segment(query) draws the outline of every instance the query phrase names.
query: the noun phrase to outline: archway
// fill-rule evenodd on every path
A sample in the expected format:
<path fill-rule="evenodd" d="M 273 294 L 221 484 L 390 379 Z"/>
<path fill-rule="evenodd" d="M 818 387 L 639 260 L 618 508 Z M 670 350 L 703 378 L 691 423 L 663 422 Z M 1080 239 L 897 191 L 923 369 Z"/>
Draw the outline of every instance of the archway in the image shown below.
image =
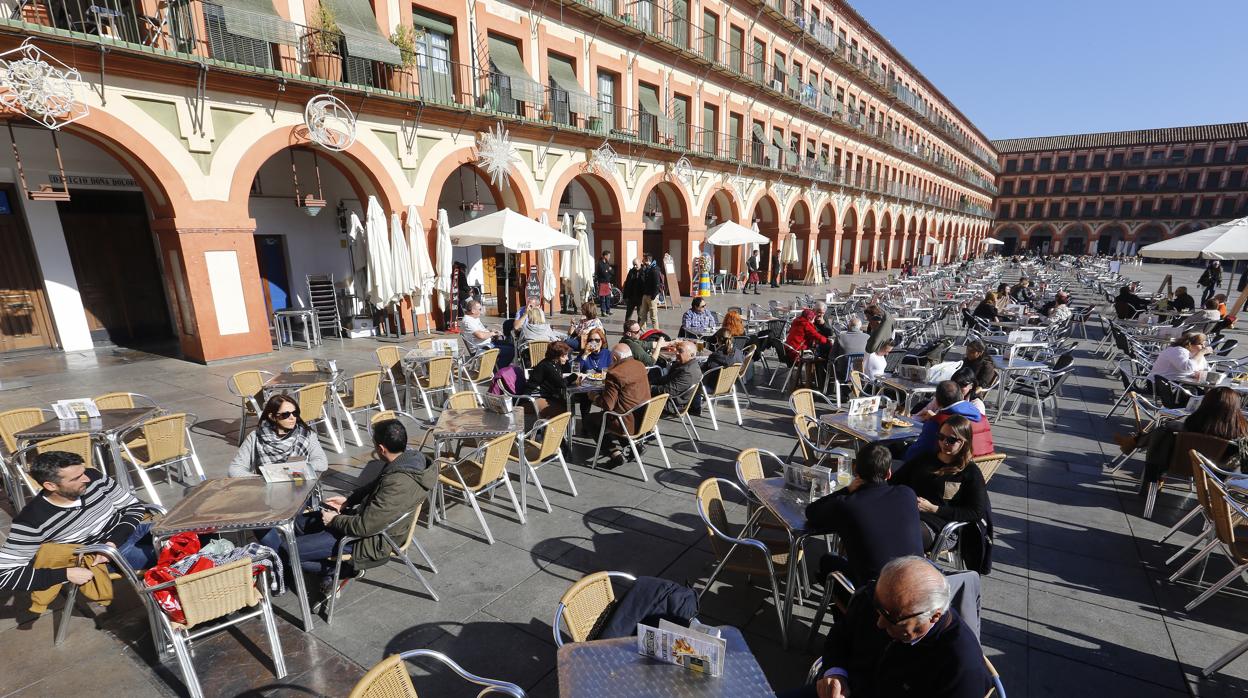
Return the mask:
<path fill-rule="evenodd" d="M 1016 253 L 1020 248 L 1020 243 L 1022 236 L 1022 231 L 1020 227 L 1016 225 L 1006 225 L 996 231 L 992 236 L 1000 240 L 1005 244 L 996 246 L 1002 256 L 1010 256 Z"/>
<path fill-rule="evenodd" d="M 918 232 L 915 238 L 913 256 L 916 265 L 921 265 L 926 266 L 930 261 L 930 259 L 926 259 L 930 248 L 929 238 L 931 237 L 931 227 L 927 218 L 923 218 L 919 223 L 919 227 Z"/>
<path fill-rule="evenodd" d="M 907 238 L 907 222 L 904 214 L 899 214 L 893 226 L 894 230 L 890 252 L 889 261 L 890 268 L 899 268 L 901 265 L 903 253 Z"/>
<path fill-rule="evenodd" d="M 709 199 L 703 218 L 704 226 L 708 230 L 714 226 L 730 221 L 739 222 L 738 208 L 735 201 L 729 192 L 724 189 L 718 189 Z M 718 270 L 732 273 L 736 273 L 744 268 L 744 246 L 723 246 L 715 249 L 715 262 Z"/>
<path fill-rule="evenodd" d="M 804 199 L 798 199 L 790 211 L 787 223 L 789 232 L 795 235 L 798 243 L 799 255 L 802 261 L 798 265 L 804 279 L 808 265 L 814 263 L 812 252 L 816 249 L 815 245 L 817 234 L 812 221 L 809 207 Z M 823 267 L 819 271 L 821 277 L 826 275 L 826 259 L 820 255 L 820 262 Z"/>
<path fill-rule="evenodd" d="M 1162 241 L 1166 236 L 1166 229 L 1162 224 L 1150 223 L 1142 226 L 1136 232 L 1132 253 L 1137 252 L 1140 248 L 1153 243 Z"/>
<path fill-rule="evenodd" d="M 643 253 L 649 254 L 662 266 L 665 254 L 670 254 L 679 275 L 681 289 L 668 289 L 669 297 L 677 297 L 691 289 L 691 261 L 694 255 L 700 253 L 700 245 L 690 239 L 690 222 L 691 203 L 683 189 L 671 181 L 659 180 L 649 190 L 643 198 Z"/>
<path fill-rule="evenodd" d="M 1120 224 L 1113 223 L 1101 226 L 1096 233 L 1097 237 L 1096 253 L 1103 255 L 1115 255 L 1122 254 L 1126 242 L 1127 234 L 1126 228 Z"/>
<path fill-rule="evenodd" d="M 787 280 L 791 270 L 777 266 L 776 260 L 782 241 L 782 233 L 780 225 L 778 204 L 770 195 L 764 194 L 757 202 L 751 214 L 751 222 L 758 225 L 760 233 L 772 241 L 768 251 L 768 261 L 767 268 L 773 284 Z M 802 253 L 799 248 L 799 258 Z"/>
<path fill-rule="evenodd" d="M 919 261 L 917 255 L 918 241 L 920 236 L 919 227 L 919 220 L 917 216 L 913 216 L 909 222 L 907 238 L 907 243 L 904 247 L 903 252 L 903 262 L 909 262 L 914 265 L 917 265 Z"/>
<path fill-rule="evenodd" d="M 1028 236 L 1028 250 L 1038 254 L 1046 255 L 1050 252 L 1053 243 L 1054 233 L 1052 226 L 1041 224 L 1032 228 Z"/>
<path fill-rule="evenodd" d="M 837 241 L 836 211 L 832 203 L 826 203 L 820 211 L 817 223 L 818 227 L 817 231 L 818 247 L 820 254 L 829 273 L 834 275 L 840 273 L 843 262 Z"/>
<path fill-rule="evenodd" d="M 622 228 L 622 212 L 619 195 L 610 181 L 596 174 L 569 170 L 556 186 L 550 207 L 550 225 L 559 227 L 565 214 L 574 223 L 580 213 L 585 219 L 591 254 L 596 258 L 609 251 L 616 270 L 615 284 L 622 286 L 624 278 L 634 259 L 640 260 L 643 250 L 639 248 L 640 239 L 625 239 Z M 528 253 L 520 256 L 518 282 L 523 285 L 528 283 L 528 275 L 538 273 L 539 253 Z M 576 302 L 568 302 L 571 290 L 566 278 L 559 279 L 560 292 L 555 294 L 564 309 L 575 313 Z"/>
<path fill-rule="evenodd" d="M 863 215 L 861 233 L 858 250 L 858 270 L 870 272 L 875 270 L 877 262 L 875 249 L 878 243 L 876 212 L 869 208 Z"/>
<path fill-rule="evenodd" d="M 839 257 L 842 273 L 851 274 L 856 273 L 858 261 L 858 246 L 860 242 L 861 233 L 859 227 L 857 210 L 851 206 L 846 209 L 841 225 L 841 248 Z"/>
<path fill-rule="evenodd" d="M 1076 256 L 1084 254 L 1087 249 L 1088 241 L 1090 234 L 1088 226 L 1083 224 L 1072 224 L 1067 226 L 1062 230 L 1060 238 L 1060 252 L 1064 254 L 1076 255 Z"/>
<path fill-rule="evenodd" d="M 468 162 L 459 165 L 450 172 L 437 191 L 437 208 L 446 211 L 449 225 L 453 227 L 467 221 L 507 208 L 528 215 L 511 186 L 501 189 L 494 187 L 487 176 L 475 163 Z M 480 286 L 484 303 L 488 312 L 504 315 L 509 314 L 507 299 L 503 298 L 505 288 L 522 289 L 514 265 L 510 264 L 503 248 L 490 245 L 454 246 L 453 262 L 469 286 Z M 508 285 L 507 270 L 511 270 L 512 276 Z"/>

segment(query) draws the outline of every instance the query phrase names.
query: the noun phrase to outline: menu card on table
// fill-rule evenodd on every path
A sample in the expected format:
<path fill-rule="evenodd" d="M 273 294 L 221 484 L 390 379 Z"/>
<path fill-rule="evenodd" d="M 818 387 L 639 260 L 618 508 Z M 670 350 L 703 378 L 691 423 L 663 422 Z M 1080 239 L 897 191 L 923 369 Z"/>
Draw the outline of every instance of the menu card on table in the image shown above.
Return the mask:
<path fill-rule="evenodd" d="M 639 654 L 661 661 L 682 666 L 688 669 L 713 676 L 722 676 L 727 648 L 725 640 L 719 636 L 717 630 L 694 622 L 696 626 L 687 628 L 662 619 L 657 628 L 639 624 L 637 628 L 637 646 Z"/>
<path fill-rule="evenodd" d="M 873 396 L 871 397 L 856 398 L 849 400 L 848 412 L 849 416 L 863 416 L 875 413 L 880 409 L 880 396 Z"/>
<path fill-rule="evenodd" d="M 267 483 L 292 482 L 297 478 L 310 480 L 315 479 L 315 475 L 306 460 L 302 460 L 259 466 L 260 472 Z"/>
<path fill-rule="evenodd" d="M 51 403 L 53 410 L 59 419 L 68 420 L 95 418 L 100 416 L 100 411 L 94 400 L 86 398 L 62 400 Z"/>

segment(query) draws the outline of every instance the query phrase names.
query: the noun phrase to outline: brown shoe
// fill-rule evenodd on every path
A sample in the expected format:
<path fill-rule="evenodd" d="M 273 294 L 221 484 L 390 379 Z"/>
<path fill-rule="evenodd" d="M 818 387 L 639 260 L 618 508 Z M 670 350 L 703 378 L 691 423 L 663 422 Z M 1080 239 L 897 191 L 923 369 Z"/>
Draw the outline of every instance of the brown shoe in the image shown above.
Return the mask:
<path fill-rule="evenodd" d="M 1128 454 L 1135 450 L 1137 445 L 1137 437 L 1133 434 L 1115 434 L 1113 438 L 1123 454 Z"/>

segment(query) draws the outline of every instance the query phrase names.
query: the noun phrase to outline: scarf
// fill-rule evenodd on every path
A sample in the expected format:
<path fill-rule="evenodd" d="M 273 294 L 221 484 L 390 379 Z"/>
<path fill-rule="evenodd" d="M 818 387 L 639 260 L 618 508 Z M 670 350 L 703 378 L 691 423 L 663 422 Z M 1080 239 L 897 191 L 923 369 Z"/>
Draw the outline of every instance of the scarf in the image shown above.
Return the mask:
<path fill-rule="evenodd" d="M 306 460 L 311 450 L 311 441 L 314 436 L 312 431 L 303 424 L 297 424 L 294 430 L 283 436 L 278 435 L 274 426 L 266 420 L 261 422 L 256 432 L 255 453 L 254 462 L 258 465 L 269 465 L 302 460 Z"/>

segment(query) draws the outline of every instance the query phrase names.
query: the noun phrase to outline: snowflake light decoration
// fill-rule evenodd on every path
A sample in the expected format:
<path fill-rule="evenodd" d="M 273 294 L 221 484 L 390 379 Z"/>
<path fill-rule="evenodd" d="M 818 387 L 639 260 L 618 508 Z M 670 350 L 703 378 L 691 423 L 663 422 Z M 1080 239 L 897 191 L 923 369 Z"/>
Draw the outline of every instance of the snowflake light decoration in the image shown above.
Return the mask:
<path fill-rule="evenodd" d="M 591 152 L 587 165 L 587 170 L 593 173 L 600 174 L 606 174 L 615 169 L 619 156 L 610 143 L 605 140 L 600 146 Z"/>
<path fill-rule="evenodd" d="M 692 183 L 695 176 L 691 162 L 686 156 L 682 156 L 673 164 L 669 170 L 670 177 Z"/>
<path fill-rule="evenodd" d="M 506 187 L 508 182 L 507 176 L 514 164 L 518 164 L 522 161 L 503 124 L 499 121 L 494 129 L 478 135 L 477 154 L 477 164 L 489 175 L 491 183 L 496 187 Z"/>
<path fill-rule="evenodd" d="M 356 117 L 342 101 L 327 93 L 311 98 L 305 107 L 305 124 L 308 129 L 308 136 L 310 140 L 332 151 L 345 151 L 356 141 Z"/>
<path fill-rule="evenodd" d="M 50 129 L 55 130 L 84 117 L 89 113 L 88 107 L 74 98 L 75 88 L 83 83 L 77 69 L 71 68 L 40 49 L 28 38 L 20 46 L 0 54 L 0 107 L 18 112 Z"/>

